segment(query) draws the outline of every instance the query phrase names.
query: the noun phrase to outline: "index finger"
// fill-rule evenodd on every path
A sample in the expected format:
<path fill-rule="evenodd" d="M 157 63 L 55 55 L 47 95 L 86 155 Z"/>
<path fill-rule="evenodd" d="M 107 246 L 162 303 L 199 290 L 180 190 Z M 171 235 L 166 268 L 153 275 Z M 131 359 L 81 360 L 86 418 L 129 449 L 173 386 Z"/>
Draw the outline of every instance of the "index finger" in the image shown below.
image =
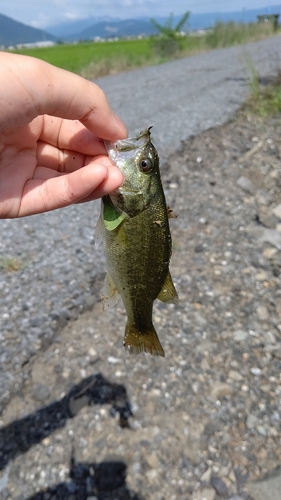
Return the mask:
<path fill-rule="evenodd" d="M 86 127 L 97 136 L 103 139 L 114 141 L 121 137 L 127 137 L 127 131 L 125 126 L 118 117 L 114 114 L 102 89 L 97 85 L 76 75 L 60 69 L 60 78 L 57 76 L 57 68 L 49 67 L 50 78 L 52 82 L 44 96 L 44 100 L 41 105 L 41 110 L 42 114 L 47 114 L 68 119 L 77 119 Z"/>
<path fill-rule="evenodd" d="M 13 102 L 13 108 L 9 106 L 7 119 L 11 125 L 16 123 L 19 127 L 25 125 L 38 116 L 46 114 L 62 118 L 81 121 L 90 131 L 100 138 L 113 141 L 127 137 L 126 127 L 120 119 L 115 116 L 102 89 L 95 84 L 77 75 L 49 64 L 33 57 L 1 53 L 1 72 L 5 73 L 5 81 L 10 81 L 11 85 L 4 87 L 5 93 L 4 102 Z"/>

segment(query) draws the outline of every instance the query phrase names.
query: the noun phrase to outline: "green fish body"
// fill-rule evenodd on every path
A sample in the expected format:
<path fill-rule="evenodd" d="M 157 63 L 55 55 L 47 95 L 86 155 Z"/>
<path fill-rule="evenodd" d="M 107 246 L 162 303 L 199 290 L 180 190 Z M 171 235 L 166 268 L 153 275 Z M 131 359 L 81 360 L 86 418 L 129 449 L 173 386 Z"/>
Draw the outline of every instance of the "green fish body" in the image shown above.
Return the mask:
<path fill-rule="evenodd" d="M 123 184 L 118 190 L 103 198 L 103 206 L 102 229 L 107 265 L 107 273 L 105 285 L 105 299 L 109 306 L 114 305 L 121 296 L 127 315 L 124 343 L 125 348 L 132 354 L 143 352 L 161 356 L 165 355 L 152 322 L 153 301 L 157 298 L 165 302 L 178 303 L 178 296 L 169 273 L 169 264 L 171 256 L 171 237 L 169 227 L 168 212 L 160 176 L 158 153 L 150 140 L 150 128 L 139 134 L 136 138 L 118 141 L 114 144 L 107 144 L 109 155 L 123 173 L 125 179 Z"/>

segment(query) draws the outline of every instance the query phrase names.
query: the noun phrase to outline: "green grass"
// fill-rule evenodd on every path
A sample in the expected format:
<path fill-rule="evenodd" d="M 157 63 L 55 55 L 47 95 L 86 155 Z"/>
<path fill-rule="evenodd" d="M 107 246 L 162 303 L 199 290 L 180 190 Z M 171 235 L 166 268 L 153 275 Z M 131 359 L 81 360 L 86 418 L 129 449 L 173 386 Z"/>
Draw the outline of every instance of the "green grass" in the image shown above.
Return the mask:
<path fill-rule="evenodd" d="M 59 44 L 53 47 L 15 50 L 14 52 L 33 56 L 44 60 L 54 65 L 74 72 L 90 79 L 94 79 L 103 76 L 146 66 L 158 64 L 174 59 L 185 57 L 200 52 L 222 47 L 230 46 L 261 39 L 273 34 L 273 28 L 271 23 L 251 23 L 247 25 L 243 24 L 225 23 L 218 22 L 213 29 L 201 36 L 190 34 L 185 37 L 178 38 L 178 50 L 174 51 L 165 50 L 165 45 L 157 51 L 157 42 L 161 45 L 164 37 L 130 40 L 122 40 L 107 42 L 94 42 L 71 44 Z"/>
<path fill-rule="evenodd" d="M 151 56 L 150 39 L 138 39 L 136 40 L 120 40 L 112 42 L 94 42 L 71 44 L 59 44 L 53 47 L 43 48 L 23 49 L 14 51 L 14 52 L 39 58 L 54 65 L 74 72 L 80 74 L 87 72 L 87 68 L 91 65 L 98 65 L 100 66 L 101 76 L 105 73 L 117 72 L 121 68 L 125 67 L 129 69 L 133 67 L 145 65 Z"/>
<path fill-rule="evenodd" d="M 273 27 L 272 23 L 251 23 L 247 24 L 230 22 L 227 23 L 217 22 L 213 29 L 206 35 L 206 44 L 211 48 L 222 48 L 224 47 L 242 44 L 247 42 L 260 39 L 273 34 Z"/>
<path fill-rule="evenodd" d="M 257 74 L 255 70 L 253 70 L 253 75 L 249 82 L 251 90 L 251 94 L 250 97 L 245 104 L 243 108 L 247 113 L 253 113 L 261 118 L 265 118 L 271 116 L 281 113 L 281 70 L 279 70 L 276 76 L 270 82 L 265 85 L 260 82 L 258 78 Z"/>
<path fill-rule="evenodd" d="M 244 56 L 245 65 L 245 69 L 250 89 L 250 96 L 242 107 L 242 111 L 255 115 L 261 118 L 265 118 L 271 116 L 281 113 L 281 70 L 280 68 L 275 71 L 275 76 L 270 77 L 269 80 L 265 81 L 260 78 L 256 68 L 250 56 L 246 53 Z"/>
<path fill-rule="evenodd" d="M 0 271 L 6 271 L 8 272 L 17 271 L 23 267 L 23 265 L 16 257 L 4 256 L 5 257 L 0 257 Z"/>

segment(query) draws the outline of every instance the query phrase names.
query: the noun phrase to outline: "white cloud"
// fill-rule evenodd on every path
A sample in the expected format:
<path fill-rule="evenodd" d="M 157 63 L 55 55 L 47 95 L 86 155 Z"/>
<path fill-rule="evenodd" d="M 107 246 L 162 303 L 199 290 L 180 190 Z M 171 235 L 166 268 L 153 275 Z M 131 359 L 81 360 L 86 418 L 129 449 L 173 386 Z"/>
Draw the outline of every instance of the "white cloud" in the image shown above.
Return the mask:
<path fill-rule="evenodd" d="M 43 25 L 44 26 L 45 26 L 49 24 L 51 17 L 43 13 L 39 13 L 36 19 L 34 20 L 30 20 L 28 24 L 29 25 L 35 28 L 41 29 Z"/>
<path fill-rule="evenodd" d="M 67 12 L 64 14 L 67 19 L 72 20 L 76 20 L 80 18 L 81 16 L 75 13 L 71 12 Z"/>

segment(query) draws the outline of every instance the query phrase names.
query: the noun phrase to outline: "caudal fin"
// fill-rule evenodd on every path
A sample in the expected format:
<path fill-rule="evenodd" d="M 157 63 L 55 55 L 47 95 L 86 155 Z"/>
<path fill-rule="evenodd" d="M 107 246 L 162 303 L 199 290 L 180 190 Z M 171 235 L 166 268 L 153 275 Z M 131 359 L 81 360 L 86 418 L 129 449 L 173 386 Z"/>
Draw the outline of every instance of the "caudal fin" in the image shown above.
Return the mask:
<path fill-rule="evenodd" d="M 134 325 L 127 323 L 125 331 L 124 344 L 125 348 L 129 351 L 130 354 L 138 354 L 142 352 L 148 353 L 154 356 L 160 356 L 165 357 L 165 354 L 153 325 L 146 329 L 139 329 Z"/>

